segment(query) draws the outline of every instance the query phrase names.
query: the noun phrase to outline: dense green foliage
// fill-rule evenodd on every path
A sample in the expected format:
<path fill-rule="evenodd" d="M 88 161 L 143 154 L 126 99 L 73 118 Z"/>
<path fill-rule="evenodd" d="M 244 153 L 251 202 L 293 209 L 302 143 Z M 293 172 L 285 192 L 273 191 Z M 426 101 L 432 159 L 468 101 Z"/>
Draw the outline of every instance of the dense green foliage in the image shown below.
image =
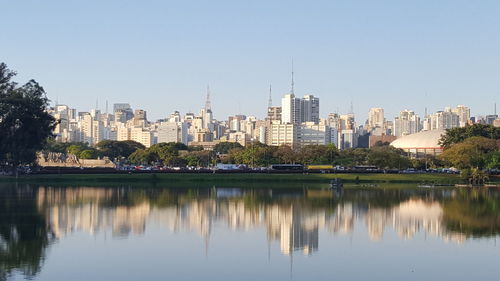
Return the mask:
<path fill-rule="evenodd" d="M 189 151 L 188 147 L 182 143 L 169 142 L 171 143 L 161 143 L 153 145 L 148 148 L 138 149 L 128 157 L 128 162 L 135 164 L 153 164 L 157 165 L 180 166 L 185 166 L 189 163 L 191 164 L 205 162 L 202 159 L 207 152 L 196 150 Z M 179 154 L 182 150 L 183 155 Z"/>
<path fill-rule="evenodd" d="M 36 198 L 36 190 L 24 188 L 20 189 L 16 187 L 10 188 L 3 186 L 0 189 L 0 239 L 1 243 L 0 250 L 0 280 L 9 280 L 8 275 L 12 273 L 16 270 L 24 274 L 29 280 L 40 271 L 46 254 L 47 248 L 50 244 L 52 239 L 47 227 L 47 223 L 38 208 Z M 16 200 L 11 200 L 11 198 L 16 198 Z"/>
<path fill-rule="evenodd" d="M 446 149 L 451 147 L 453 144 L 457 144 L 462 142 L 469 138 L 474 137 L 482 137 L 496 140 L 500 139 L 500 128 L 497 128 L 491 125 L 477 124 L 467 126 L 458 128 L 455 128 L 446 130 L 446 134 L 442 136 L 439 143 Z"/>
<path fill-rule="evenodd" d="M 461 169 L 461 174 L 463 178 L 468 180 L 472 184 L 481 184 L 488 180 L 488 176 L 484 169 L 500 169 L 500 129 L 487 125 L 475 124 L 475 125 L 448 130 L 441 140 L 444 147 L 444 151 L 440 158 L 448 164 L 457 168 Z"/>
<path fill-rule="evenodd" d="M 9 166 L 17 172 L 16 168 L 20 165 L 32 164 L 36 157 L 36 152 L 43 148 L 44 143 L 48 137 L 52 135 L 52 131 L 56 125 L 56 121 L 46 110 L 49 101 L 44 90 L 36 81 L 32 80 L 20 87 L 10 80 L 16 75 L 13 71 L 10 71 L 4 63 L 0 63 L 0 163 Z"/>
<path fill-rule="evenodd" d="M 242 148 L 244 147 L 240 144 L 236 142 L 221 142 L 217 144 L 216 144 L 213 150 L 215 153 L 222 154 L 226 154 L 232 149 Z"/>
<path fill-rule="evenodd" d="M 124 141 L 104 140 L 96 144 L 96 148 L 100 155 L 106 156 L 112 159 L 119 158 L 126 158 L 139 149 L 145 149 L 145 146 L 140 143 L 130 140 Z"/>
<path fill-rule="evenodd" d="M 364 148 L 350 149 L 339 151 L 333 144 L 323 145 L 309 145 L 295 151 L 288 146 L 282 146 L 278 147 L 265 145 L 260 143 L 255 143 L 242 148 L 230 149 L 228 157 L 222 161 L 229 163 L 244 164 L 251 166 L 267 166 L 271 164 L 282 164 L 299 163 L 304 165 L 317 164 L 339 165 L 343 166 L 372 165 L 382 169 L 393 169 L 398 168 L 403 169 L 409 167 L 411 163 L 401 150 L 396 149 L 387 145 L 383 145 L 368 149 Z"/>

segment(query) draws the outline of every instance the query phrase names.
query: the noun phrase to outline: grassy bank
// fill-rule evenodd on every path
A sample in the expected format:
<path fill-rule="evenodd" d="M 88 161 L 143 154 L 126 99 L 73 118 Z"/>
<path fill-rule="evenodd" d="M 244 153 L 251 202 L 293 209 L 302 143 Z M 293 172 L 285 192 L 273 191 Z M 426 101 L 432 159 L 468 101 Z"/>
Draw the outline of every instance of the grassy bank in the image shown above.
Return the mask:
<path fill-rule="evenodd" d="M 295 183 L 328 183 L 330 180 L 338 177 L 342 179 L 347 183 L 417 183 L 428 182 L 446 184 L 452 184 L 461 182 L 460 178 L 456 175 L 440 174 L 251 174 L 244 173 L 240 174 L 96 174 L 74 175 L 69 174 L 55 175 L 33 175 L 20 177 L 17 181 L 24 183 L 90 183 L 94 184 L 101 183 L 190 183 Z M 0 182 L 16 182 L 16 179 L 12 177 L 0 177 Z"/>

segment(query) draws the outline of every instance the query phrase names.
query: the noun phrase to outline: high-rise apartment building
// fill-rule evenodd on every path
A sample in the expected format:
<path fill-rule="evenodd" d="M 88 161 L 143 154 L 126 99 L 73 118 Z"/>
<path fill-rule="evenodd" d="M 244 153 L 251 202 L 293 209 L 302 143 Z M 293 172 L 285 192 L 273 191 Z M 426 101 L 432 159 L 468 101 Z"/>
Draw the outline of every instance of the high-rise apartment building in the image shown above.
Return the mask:
<path fill-rule="evenodd" d="M 460 119 L 459 115 L 454 112 L 448 107 L 443 111 L 439 111 L 431 115 L 430 116 L 430 130 L 441 129 L 449 129 L 453 128 L 460 127 Z"/>
<path fill-rule="evenodd" d="M 276 146 L 287 145 L 293 148 L 297 148 L 298 146 L 297 142 L 298 128 L 299 125 L 292 123 L 283 123 L 276 121 L 271 124 L 270 137 L 271 135 L 271 145 Z"/>
<path fill-rule="evenodd" d="M 301 122 L 313 122 L 316 124 L 320 123 L 319 122 L 319 98 L 315 97 L 312 95 L 306 95 L 300 100 L 301 106 Z"/>
<path fill-rule="evenodd" d="M 296 98 L 294 94 L 286 94 L 282 99 L 281 107 L 282 109 L 281 118 L 281 122 L 285 124 L 297 124 L 301 123 L 301 108 L 300 99 Z"/>
<path fill-rule="evenodd" d="M 134 111 L 133 124 L 135 126 L 146 126 L 147 122 L 147 116 L 146 111 L 139 109 Z"/>
<path fill-rule="evenodd" d="M 412 110 L 404 110 L 400 112 L 399 117 L 395 117 L 393 125 L 394 129 L 394 136 L 399 137 L 419 132 L 421 130 L 420 119 Z"/>
<path fill-rule="evenodd" d="M 188 144 L 188 131 L 186 123 L 182 122 L 162 122 L 158 127 L 157 132 L 158 136 L 157 137 L 157 142 L 160 143 L 178 142 L 181 143 Z"/>
<path fill-rule="evenodd" d="M 150 147 L 153 143 L 152 144 L 153 139 L 152 132 L 148 129 L 141 127 L 132 127 L 134 128 L 130 128 L 130 140 L 132 140 L 138 142 L 142 144 L 146 147 Z"/>
<path fill-rule="evenodd" d="M 461 127 L 465 127 L 468 123 L 470 119 L 470 109 L 467 107 L 463 105 L 459 105 L 451 111 L 458 115 L 459 119 L 459 126 Z"/>
<path fill-rule="evenodd" d="M 267 116 L 266 120 L 273 121 L 280 121 L 282 118 L 282 107 L 280 106 L 270 106 L 269 108 L 268 106 Z"/>
<path fill-rule="evenodd" d="M 384 124 L 385 120 L 384 115 L 384 109 L 382 108 L 372 108 L 369 110 L 368 119 L 368 128 L 366 128 L 370 131 L 376 128 L 384 128 Z"/>
<path fill-rule="evenodd" d="M 281 119 L 282 123 L 288 123 L 299 124 L 303 122 L 313 122 L 317 124 L 319 121 L 319 98 L 317 98 L 312 95 L 305 95 L 303 99 L 298 98 L 293 94 L 287 94 L 282 98 L 281 109 Z"/>

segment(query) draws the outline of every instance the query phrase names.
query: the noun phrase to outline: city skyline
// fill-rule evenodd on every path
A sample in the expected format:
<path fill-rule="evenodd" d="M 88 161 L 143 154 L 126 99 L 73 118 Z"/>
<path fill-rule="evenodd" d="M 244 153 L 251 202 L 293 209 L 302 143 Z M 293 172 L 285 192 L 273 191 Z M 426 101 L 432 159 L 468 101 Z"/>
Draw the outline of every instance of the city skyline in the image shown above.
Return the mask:
<path fill-rule="evenodd" d="M 394 116 L 403 108 L 411 108 L 421 117 L 426 109 L 432 113 L 453 98 L 453 104 L 467 104 L 474 110 L 471 115 L 493 114 L 493 105 L 499 93 L 496 75 L 500 57 L 496 51 L 500 46 L 495 27 L 499 25 L 500 4 L 494 1 L 471 3 L 464 1 L 426 1 L 410 2 L 386 1 L 376 4 L 369 1 L 342 2 L 338 1 L 319 1 L 314 5 L 293 1 L 285 5 L 274 3 L 215 1 L 165 4 L 162 0 L 139 3 L 117 1 L 74 3 L 51 1 L 36 3 L 16 1 L 5 4 L 5 20 L 18 23 L 5 31 L 5 43 L 0 46 L 3 61 L 19 73 L 16 81 L 22 82 L 34 78 L 43 86 L 52 100 L 79 108 L 92 108 L 98 97 L 102 108 L 105 100 L 115 103 L 127 101 L 139 108 L 147 108 L 152 119 L 159 119 L 172 110 L 195 111 L 202 105 L 206 85 L 211 84 L 215 118 L 237 114 L 264 116 L 268 97 L 269 84 L 273 85 L 273 101 L 290 91 L 290 71 L 293 58 L 295 77 L 295 95 L 300 96 L 309 94 L 322 97 L 321 116 L 332 112 L 347 113 L 352 102 L 356 116 L 366 120 L 369 108 L 383 106 L 387 115 Z M 26 17 L 21 23 L 17 20 L 21 10 Z M 192 100 L 199 100 L 201 104 L 193 104 Z M 391 101 L 383 105 L 381 100 Z"/>

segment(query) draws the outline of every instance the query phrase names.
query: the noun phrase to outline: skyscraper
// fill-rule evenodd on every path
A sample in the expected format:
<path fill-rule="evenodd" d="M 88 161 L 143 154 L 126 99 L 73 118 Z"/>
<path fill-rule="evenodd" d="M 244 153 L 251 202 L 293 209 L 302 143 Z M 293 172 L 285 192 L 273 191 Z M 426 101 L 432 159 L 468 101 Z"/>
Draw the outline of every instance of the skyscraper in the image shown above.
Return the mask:
<path fill-rule="evenodd" d="M 315 124 L 319 123 L 319 98 L 315 97 L 312 95 L 305 95 L 302 99 L 298 98 L 293 94 L 287 94 L 282 98 L 281 115 L 281 120 L 284 124 L 288 123 L 299 124 L 303 122 L 314 122 Z"/>
<path fill-rule="evenodd" d="M 313 122 L 316 124 L 320 123 L 319 122 L 319 98 L 315 97 L 312 95 L 305 95 L 301 101 L 301 122 Z"/>
<path fill-rule="evenodd" d="M 282 109 L 281 120 L 283 124 L 297 124 L 301 123 L 301 106 L 300 99 L 296 98 L 294 94 L 288 94 L 283 97 L 281 102 L 282 106 L 281 107 Z"/>
<path fill-rule="evenodd" d="M 368 118 L 368 128 L 366 128 L 370 131 L 376 128 L 383 128 L 385 119 L 384 116 L 384 109 L 382 108 L 370 108 Z"/>
<path fill-rule="evenodd" d="M 394 136 L 398 137 L 419 132 L 421 129 L 420 122 L 420 118 L 411 110 L 404 110 L 400 112 L 399 116 L 394 119 Z"/>
<path fill-rule="evenodd" d="M 460 127 L 464 127 L 468 124 L 470 117 L 470 109 L 467 107 L 463 105 L 459 105 L 451 111 L 458 115 L 459 119 L 459 125 Z"/>

